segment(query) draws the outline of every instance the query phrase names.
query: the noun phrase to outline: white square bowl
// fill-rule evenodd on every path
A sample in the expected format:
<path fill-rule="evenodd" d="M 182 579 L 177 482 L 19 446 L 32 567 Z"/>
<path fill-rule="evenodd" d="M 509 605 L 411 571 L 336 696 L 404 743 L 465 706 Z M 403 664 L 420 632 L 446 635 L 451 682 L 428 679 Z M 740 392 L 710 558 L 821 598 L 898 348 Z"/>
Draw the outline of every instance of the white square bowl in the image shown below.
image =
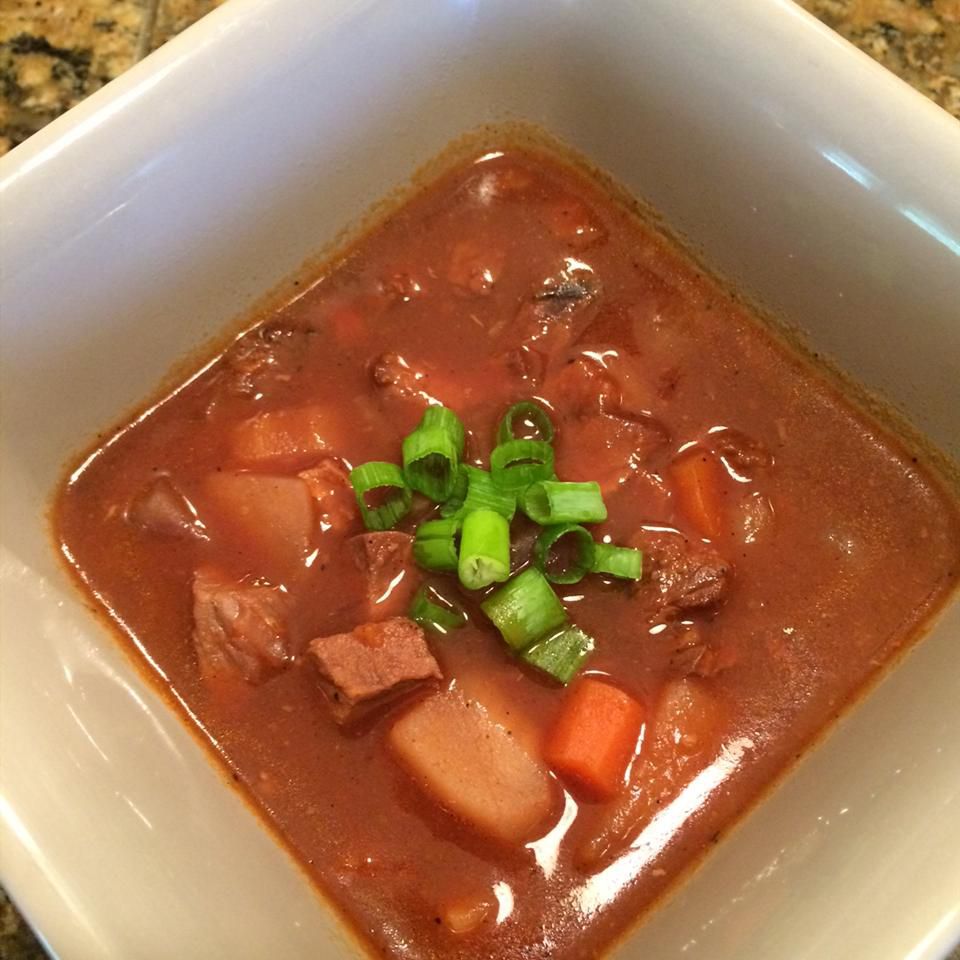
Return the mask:
<path fill-rule="evenodd" d="M 405 0 L 234 0 L 0 161 L 3 257 L 2 620 L 0 836 L 3 880 L 57 954 L 65 958 L 338 958 L 353 955 L 347 936 L 181 723 L 86 609 L 56 560 L 43 515 L 66 457 L 148 392 L 174 361 L 230 321 L 453 138 L 483 122 L 520 118 L 537 122 L 584 153 L 657 209 L 715 269 L 809 335 L 815 345 L 892 402 L 951 455 L 960 451 L 960 125 L 785 0 Z M 960 604 L 953 603 L 927 638 L 621 948 L 623 957 L 790 960 L 933 960 L 960 934 Z"/>

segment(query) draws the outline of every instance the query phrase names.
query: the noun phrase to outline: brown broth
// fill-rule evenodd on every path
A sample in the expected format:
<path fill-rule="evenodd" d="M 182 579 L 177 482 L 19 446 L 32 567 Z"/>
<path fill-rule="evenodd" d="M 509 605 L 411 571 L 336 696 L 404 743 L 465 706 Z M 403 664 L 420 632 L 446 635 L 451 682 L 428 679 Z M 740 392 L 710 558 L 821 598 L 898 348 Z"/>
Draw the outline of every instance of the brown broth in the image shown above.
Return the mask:
<path fill-rule="evenodd" d="M 213 366 L 108 444 L 59 492 L 55 510 L 56 532 L 86 583 L 131 631 L 316 882 L 378 954 L 422 958 L 591 958 L 604 950 L 759 794 L 889 659 L 913 638 L 957 582 L 960 533 L 957 505 L 913 455 L 838 393 L 835 385 L 794 354 L 716 281 L 582 174 L 540 153 L 511 150 L 452 170 L 420 193 L 351 251 L 339 267 L 264 323 L 275 332 L 272 373 L 244 394 L 237 358 L 258 330 L 229 349 Z M 342 534 L 317 532 L 312 566 L 292 566 L 260 550 L 208 501 L 205 476 L 236 467 L 228 440 L 232 425 L 262 410 L 326 403 L 344 426 L 336 453 L 355 465 L 369 459 L 398 460 L 400 440 L 418 421 L 423 404 L 385 392 L 371 377 L 371 360 L 392 352 L 427 374 L 422 387 L 459 412 L 471 433 L 467 452 L 485 459 L 504 408 L 533 394 L 554 402 L 560 478 L 611 480 L 604 534 L 624 543 L 643 525 L 693 531 L 678 505 L 664 467 L 681 446 L 723 439 L 722 427 L 741 432 L 770 454 L 772 466 L 731 469 L 723 484 L 725 527 L 714 544 L 735 569 L 726 603 L 670 622 L 645 622 L 630 587 L 593 578 L 560 590 L 575 621 L 598 640 L 588 670 L 608 674 L 650 709 L 666 679 L 678 673 L 678 649 L 692 624 L 702 643 L 729 653 L 734 663 L 704 681 L 727 707 L 724 742 L 739 746 L 718 787 L 651 851 L 592 877 L 577 866 L 572 853 L 596 830 L 604 805 L 565 792 L 570 823 L 536 844 L 510 850 L 491 843 L 428 802 L 387 751 L 383 739 L 398 706 L 347 733 L 333 723 L 305 657 L 260 686 L 210 684 L 199 676 L 192 640 L 191 580 L 198 564 L 213 561 L 232 575 L 283 582 L 296 602 L 290 629 L 300 650 L 314 637 L 351 629 L 359 621 L 359 573 L 343 559 Z M 430 642 L 447 678 L 508 705 L 517 735 L 536 748 L 564 698 L 564 688 L 516 663 L 471 599 L 469 628 Z M 590 420 L 558 375 L 586 350 L 605 360 L 622 388 L 624 410 L 660 432 L 660 441 L 641 451 L 599 449 L 583 425 Z M 547 381 L 532 388 L 505 359 L 546 280 L 586 277 L 600 292 L 557 343 L 549 333 Z M 127 522 L 127 507 L 151 479 L 165 472 L 196 506 L 210 533 L 207 541 L 158 537 Z M 485 891 L 497 897 L 498 913 L 471 934 L 454 935 L 439 920 L 443 903 Z M 270 473 L 296 473 L 304 462 L 272 465 Z"/>

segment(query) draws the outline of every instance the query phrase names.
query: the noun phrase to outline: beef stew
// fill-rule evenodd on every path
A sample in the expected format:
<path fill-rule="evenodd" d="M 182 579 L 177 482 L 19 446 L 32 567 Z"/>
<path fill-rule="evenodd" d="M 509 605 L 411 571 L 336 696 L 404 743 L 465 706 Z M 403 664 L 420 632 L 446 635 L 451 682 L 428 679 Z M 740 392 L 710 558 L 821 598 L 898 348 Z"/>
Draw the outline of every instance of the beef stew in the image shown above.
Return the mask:
<path fill-rule="evenodd" d="M 960 509 L 935 473 L 674 245 L 576 168 L 543 153 L 505 148 L 452 169 L 353 247 L 336 268 L 239 338 L 210 367 L 97 448 L 57 494 L 54 529 L 82 581 L 137 637 L 157 671 L 306 870 L 378 956 L 590 958 L 604 951 L 736 819 L 889 660 L 915 638 L 960 577 Z"/>

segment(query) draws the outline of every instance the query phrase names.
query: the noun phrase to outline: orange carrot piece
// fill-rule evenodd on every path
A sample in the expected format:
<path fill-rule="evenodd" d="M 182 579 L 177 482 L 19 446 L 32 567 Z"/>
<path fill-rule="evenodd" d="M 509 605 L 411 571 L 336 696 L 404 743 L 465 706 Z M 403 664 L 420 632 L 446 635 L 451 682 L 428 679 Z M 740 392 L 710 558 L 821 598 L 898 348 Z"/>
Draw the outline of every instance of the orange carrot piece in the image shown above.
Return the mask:
<path fill-rule="evenodd" d="M 723 481 L 722 468 L 714 456 L 702 448 L 694 447 L 681 454 L 669 467 L 669 475 L 674 485 L 681 510 L 702 536 L 715 539 L 721 534 L 723 518 Z"/>
<path fill-rule="evenodd" d="M 545 753 L 548 764 L 561 776 L 574 782 L 596 799 L 609 800 L 624 786 L 624 775 L 636 748 L 644 717 L 643 707 L 618 687 L 593 677 L 586 677 L 579 681 L 570 692 L 547 738 Z"/>

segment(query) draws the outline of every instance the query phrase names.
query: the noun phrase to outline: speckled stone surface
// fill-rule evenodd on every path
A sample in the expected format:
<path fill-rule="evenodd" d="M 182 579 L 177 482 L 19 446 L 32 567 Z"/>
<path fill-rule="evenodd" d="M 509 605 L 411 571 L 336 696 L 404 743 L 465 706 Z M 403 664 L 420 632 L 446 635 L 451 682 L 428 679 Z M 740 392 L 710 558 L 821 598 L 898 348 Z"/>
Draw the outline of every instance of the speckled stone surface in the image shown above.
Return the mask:
<path fill-rule="evenodd" d="M 4 153 L 52 120 L 225 0 L 0 0 L 0 154 Z"/>
<path fill-rule="evenodd" d="M 145 8 L 140 0 L 5 0 L 0 0 L 0 150 L 10 149 L 48 122 L 125 70 L 137 59 Z"/>
<path fill-rule="evenodd" d="M 960 0 L 796 0 L 805 8 L 879 62 L 897 74 L 954 116 L 960 120 Z"/>
<path fill-rule="evenodd" d="M 0 0 L 0 154 L 4 153 L 225 0 Z M 960 0 L 796 0 L 802 6 L 960 120 Z M 42 960 L 44 952 L 0 888 L 0 960 Z M 948 960 L 960 960 L 959 947 Z"/>

